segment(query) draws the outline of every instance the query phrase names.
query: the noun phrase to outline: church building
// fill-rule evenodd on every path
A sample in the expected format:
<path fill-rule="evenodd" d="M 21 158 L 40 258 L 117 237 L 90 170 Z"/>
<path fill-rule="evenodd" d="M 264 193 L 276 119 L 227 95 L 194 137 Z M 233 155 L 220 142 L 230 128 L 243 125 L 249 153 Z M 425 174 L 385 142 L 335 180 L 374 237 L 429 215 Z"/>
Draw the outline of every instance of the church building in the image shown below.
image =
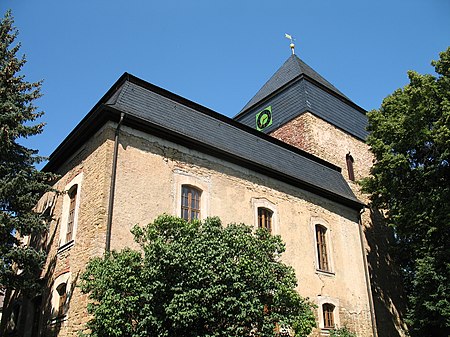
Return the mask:
<path fill-rule="evenodd" d="M 227 117 L 127 73 L 123 74 L 111 88 L 54 151 L 44 169 L 60 176 L 54 187 L 67 193 L 57 195 L 49 193 L 42 197 L 36 210 L 52 215 L 48 231 L 40 243 L 48 255 L 41 277 L 45 289 L 38 298 L 14 300 L 13 296 L 8 299 L 11 310 L 8 333 L 12 336 L 75 336 L 84 329 L 87 321 L 87 295 L 82 294 L 77 284 L 88 260 L 109 250 L 119 250 L 125 247 L 137 248 L 130 230 L 134 224 L 147 225 L 163 212 L 190 220 L 218 216 L 224 224 L 235 222 L 266 228 L 287 243 L 283 261 L 294 268 L 297 276 L 299 293 L 316 304 L 317 327 L 312 336 L 328 336 L 331 329 L 345 326 L 359 337 L 386 336 L 404 336 L 394 299 L 388 300 L 389 291 L 380 291 L 382 282 L 370 260 L 370 254 L 376 253 L 367 234 L 373 226 L 373 213 L 367 207 L 368 200 L 359 190 L 357 181 L 368 175 L 373 158 L 365 142 L 367 122 L 366 112 L 300 59 L 293 53 L 280 68 L 233 119 Z"/>

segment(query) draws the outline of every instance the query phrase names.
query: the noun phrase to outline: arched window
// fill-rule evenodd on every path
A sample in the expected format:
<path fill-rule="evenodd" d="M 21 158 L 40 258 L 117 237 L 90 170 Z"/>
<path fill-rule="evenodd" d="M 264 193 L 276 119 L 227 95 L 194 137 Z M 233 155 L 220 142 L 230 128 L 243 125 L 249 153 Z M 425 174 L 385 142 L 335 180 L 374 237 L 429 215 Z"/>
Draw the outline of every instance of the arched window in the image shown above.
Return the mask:
<path fill-rule="evenodd" d="M 323 318 L 324 326 L 325 329 L 331 329 L 335 328 L 334 315 L 334 311 L 335 307 L 334 305 L 329 303 L 326 303 L 322 305 Z"/>
<path fill-rule="evenodd" d="M 196 219 L 200 219 L 200 211 L 201 195 L 202 191 L 201 190 L 189 185 L 182 185 L 181 202 L 181 217 L 186 220 L 189 221 Z"/>
<path fill-rule="evenodd" d="M 354 160 L 350 153 L 351 152 L 347 153 L 346 158 L 347 170 L 348 172 L 349 180 L 354 181 L 355 181 L 354 170 L 353 166 Z"/>
<path fill-rule="evenodd" d="M 58 294 L 58 302 L 57 315 L 58 317 L 63 316 L 66 314 L 66 310 L 67 292 L 67 283 L 60 283 L 56 289 L 56 290 Z"/>
<path fill-rule="evenodd" d="M 259 207 L 258 210 L 258 227 L 267 229 L 270 232 L 272 232 L 272 217 L 273 213 L 272 211 L 268 209 L 263 207 Z"/>
<path fill-rule="evenodd" d="M 54 280 L 52 288 L 51 303 L 51 308 L 52 322 L 62 321 L 67 319 L 67 314 L 69 309 L 69 305 L 70 301 L 72 288 L 71 287 L 71 275 L 70 270 L 61 274 Z"/>
<path fill-rule="evenodd" d="M 70 199 L 69 212 L 67 222 L 66 239 L 66 243 L 71 241 L 73 238 L 73 234 L 75 219 L 76 206 L 77 196 L 78 185 L 75 185 L 69 190 L 68 195 Z"/>
<path fill-rule="evenodd" d="M 64 189 L 66 192 L 63 197 L 62 211 L 61 216 L 60 235 L 58 253 L 60 253 L 71 248 L 74 244 L 78 226 L 78 219 L 82 190 L 82 185 L 83 173 L 80 173 L 75 177 L 66 185 Z"/>
<path fill-rule="evenodd" d="M 329 261 L 328 256 L 326 233 L 327 232 L 327 228 L 321 225 L 316 225 L 315 228 L 316 239 L 317 251 L 317 255 L 318 269 L 324 271 L 330 271 Z"/>

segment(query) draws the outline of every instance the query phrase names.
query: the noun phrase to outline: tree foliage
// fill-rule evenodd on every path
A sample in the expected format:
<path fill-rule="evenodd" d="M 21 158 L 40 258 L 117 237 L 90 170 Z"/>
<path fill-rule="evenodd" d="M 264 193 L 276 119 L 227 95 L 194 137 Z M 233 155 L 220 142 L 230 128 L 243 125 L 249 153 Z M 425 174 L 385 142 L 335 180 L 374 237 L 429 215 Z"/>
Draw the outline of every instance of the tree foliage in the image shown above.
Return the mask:
<path fill-rule="evenodd" d="M 37 112 L 33 102 L 41 96 L 40 91 L 41 82 L 28 83 L 20 72 L 26 61 L 25 57 L 17 58 L 21 43 L 14 44 L 18 31 L 13 25 L 14 21 L 9 10 L 0 22 L 0 288 L 9 288 L 29 290 L 36 286 L 36 280 L 44 257 L 42 253 L 33 248 L 23 245 L 21 239 L 25 236 L 38 234 L 45 230 L 43 215 L 37 213 L 32 210 L 42 194 L 49 189 L 48 182 L 52 175 L 37 171 L 34 165 L 43 158 L 37 156 L 37 151 L 28 148 L 18 143 L 22 139 L 41 133 L 43 128 L 43 123 L 32 124 L 43 112 Z"/>
<path fill-rule="evenodd" d="M 339 328 L 330 330 L 330 337 L 357 337 L 357 335 L 349 330 L 347 327 L 341 327 L 343 328 Z"/>
<path fill-rule="evenodd" d="M 209 218 L 202 223 L 198 221 L 190 222 L 163 214 L 145 228 L 135 227 L 133 231 L 136 240 L 142 248 L 142 252 L 127 249 L 90 260 L 81 279 L 81 290 L 92 300 L 87 309 L 94 316 L 88 324 L 92 336 L 99 337 L 126 336 L 227 336 L 276 336 L 276 327 L 291 327 L 299 337 L 308 335 L 316 323 L 311 304 L 295 291 L 296 279 L 293 269 L 280 262 L 280 256 L 285 248 L 279 236 L 273 236 L 261 229 L 253 234 L 251 228 L 242 224 L 232 224 L 223 228 L 218 218 Z"/>
<path fill-rule="evenodd" d="M 371 200 L 375 206 L 386 210 L 386 220 L 395 230 L 397 241 L 397 251 L 404 278 L 408 299 L 408 317 L 412 335 L 421 336 L 427 335 L 444 336 L 450 335 L 450 142 L 450 48 L 440 54 L 440 60 L 431 62 L 438 76 L 422 75 L 412 71 L 408 73 L 410 83 L 384 99 L 380 109 L 369 112 L 369 134 L 368 141 L 375 156 L 376 161 L 372 169 L 372 176 L 363 182 L 364 189 L 371 194 Z"/>

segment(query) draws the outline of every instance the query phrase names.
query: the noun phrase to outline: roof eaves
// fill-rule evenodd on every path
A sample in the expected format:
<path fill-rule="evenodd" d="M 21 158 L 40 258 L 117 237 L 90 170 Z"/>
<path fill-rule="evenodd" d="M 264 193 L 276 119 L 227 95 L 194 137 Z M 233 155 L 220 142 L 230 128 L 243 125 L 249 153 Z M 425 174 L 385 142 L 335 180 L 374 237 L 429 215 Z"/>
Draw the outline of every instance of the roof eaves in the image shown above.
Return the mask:
<path fill-rule="evenodd" d="M 86 141 L 91 134 L 87 131 L 92 131 L 107 120 L 111 118 L 108 113 L 102 114 L 107 103 L 111 104 L 112 102 L 117 100 L 118 95 L 120 95 L 123 84 L 127 81 L 130 75 L 125 71 L 119 78 L 93 107 L 57 147 L 50 155 L 48 161 L 41 170 L 44 171 L 49 172 L 53 171 L 67 159 L 66 153 L 71 153 L 71 149 L 81 144 L 79 143 Z"/>
<path fill-rule="evenodd" d="M 259 164 L 247 159 L 219 149 L 215 147 L 165 128 L 133 115 L 126 115 L 123 124 L 138 130 L 160 137 L 189 148 L 194 148 L 199 151 L 228 161 L 251 170 L 255 171 L 275 179 L 298 187 L 315 194 L 320 195 L 329 199 L 340 203 L 354 209 L 362 209 L 365 205 L 355 198 L 349 198 L 299 179 L 293 177 L 263 165 Z"/>

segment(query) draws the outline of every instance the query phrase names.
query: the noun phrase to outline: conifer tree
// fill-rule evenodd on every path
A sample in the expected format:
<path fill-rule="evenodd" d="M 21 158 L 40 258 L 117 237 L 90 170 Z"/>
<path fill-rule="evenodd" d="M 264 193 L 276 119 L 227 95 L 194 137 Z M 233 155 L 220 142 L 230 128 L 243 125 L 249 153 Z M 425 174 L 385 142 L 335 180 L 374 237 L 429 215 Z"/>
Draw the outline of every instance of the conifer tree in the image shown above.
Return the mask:
<path fill-rule="evenodd" d="M 44 254 L 33 247 L 26 245 L 24 238 L 38 235 L 45 231 L 44 215 L 34 211 L 34 207 L 41 196 L 51 188 L 48 183 L 52 177 L 51 174 L 38 171 L 34 165 L 44 159 L 37 155 L 37 150 L 30 149 L 22 145 L 20 141 L 43 131 L 43 123 L 34 123 L 44 112 L 38 112 L 33 102 L 41 96 L 40 90 L 41 82 L 28 83 L 21 71 L 26 61 L 25 56 L 17 57 L 21 44 L 15 42 L 19 31 L 13 26 L 14 22 L 11 11 L 7 11 L 0 23 L 0 289 L 21 289 L 27 291 L 35 289 L 40 268 L 44 260 Z"/>

